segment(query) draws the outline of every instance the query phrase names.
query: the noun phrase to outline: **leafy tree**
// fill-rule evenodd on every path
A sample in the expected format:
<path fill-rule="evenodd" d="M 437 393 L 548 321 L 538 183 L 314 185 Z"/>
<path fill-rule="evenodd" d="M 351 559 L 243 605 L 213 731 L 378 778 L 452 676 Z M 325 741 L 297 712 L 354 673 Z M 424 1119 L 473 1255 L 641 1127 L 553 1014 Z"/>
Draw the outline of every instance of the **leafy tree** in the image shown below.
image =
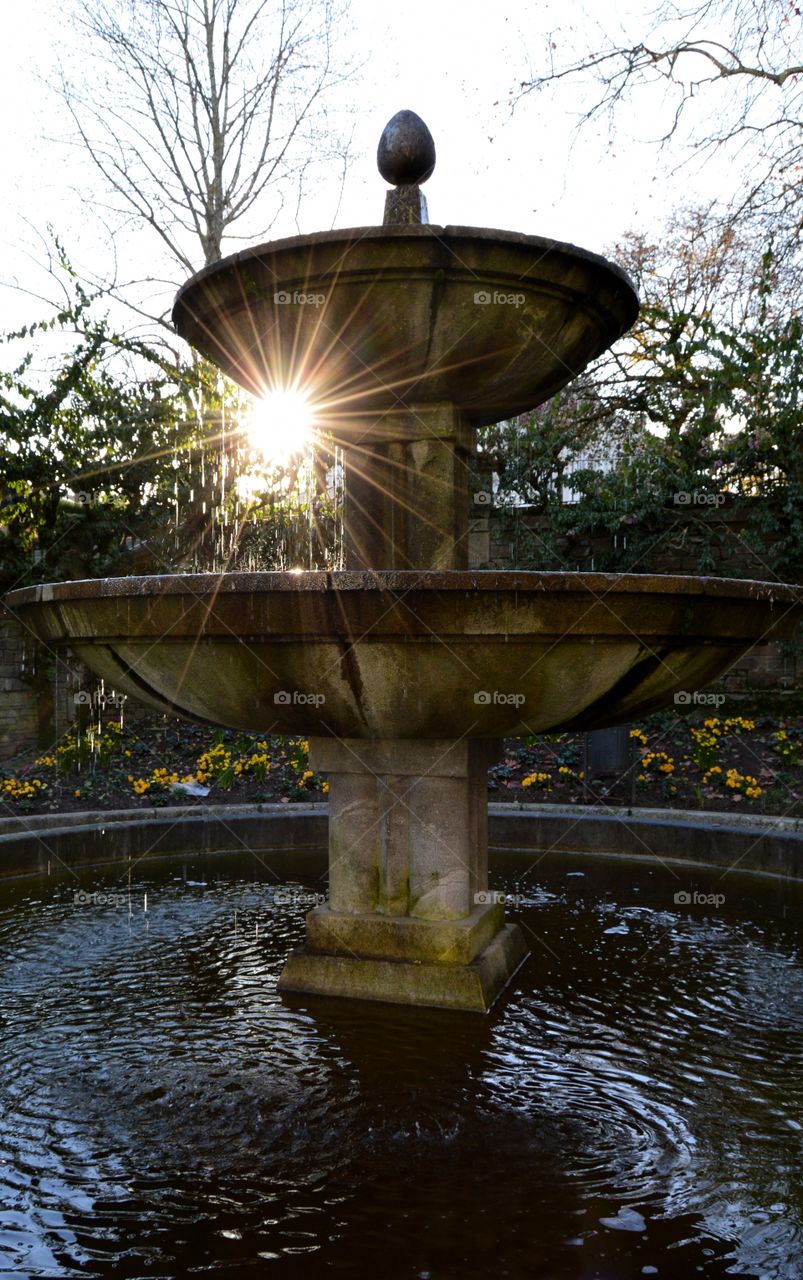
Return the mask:
<path fill-rule="evenodd" d="M 745 243 L 695 212 L 676 219 L 670 235 L 655 245 L 634 234 L 613 250 L 635 277 L 643 298 L 641 314 L 631 333 L 578 381 L 535 414 L 485 431 L 484 446 L 503 457 L 496 500 L 504 507 L 503 529 L 521 563 L 544 568 L 577 568 L 594 554 L 594 568 L 646 571 L 670 532 L 681 539 L 693 528 L 699 548 L 699 571 L 713 570 L 715 543 L 737 536 L 756 554 L 764 575 L 794 579 L 800 576 L 803 544 L 803 495 L 800 442 L 803 359 L 800 354 L 801 322 L 783 297 L 784 279 L 771 248 L 758 255 Z M 723 503 L 738 519 L 725 524 L 720 513 Z M 560 500 L 568 485 L 577 500 L 567 504 Z"/>
<path fill-rule="evenodd" d="M 75 275 L 61 250 L 61 266 L 70 282 L 69 298 L 59 313 L 5 336 L 9 349 L 28 348 L 12 369 L 0 374 L 0 574 L 5 588 L 27 582 L 131 573 L 235 567 L 264 568 L 297 564 L 332 567 L 338 518 L 338 494 L 326 498 L 323 475 L 304 476 L 298 459 L 286 465 L 261 466 L 243 431 L 248 397 L 205 362 L 176 363 L 139 340 L 115 332 Z M 59 352 L 48 378 L 35 373 L 35 355 L 53 338 L 59 340 Z M 239 483 L 245 473 L 252 477 L 249 487 Z"/>
<path fill-rule="evenodd" d="M 771 568 L 781 576 L 800 582 L 803 569 L 803 451 L 800 446 L 803 429 L 803 323 L 797 314 L 786 320 L 769 321 L 748 332 L 733 330 L 721 336 L 723 366 L 736 372 L 727 385 L 728 410 L 733 421 L 741 426 L 723 441 L 721 476 L 728 489 L 736 491 L 741 507 L 751 515 L 744 536 L 757 551 L 771 547 Z"/>

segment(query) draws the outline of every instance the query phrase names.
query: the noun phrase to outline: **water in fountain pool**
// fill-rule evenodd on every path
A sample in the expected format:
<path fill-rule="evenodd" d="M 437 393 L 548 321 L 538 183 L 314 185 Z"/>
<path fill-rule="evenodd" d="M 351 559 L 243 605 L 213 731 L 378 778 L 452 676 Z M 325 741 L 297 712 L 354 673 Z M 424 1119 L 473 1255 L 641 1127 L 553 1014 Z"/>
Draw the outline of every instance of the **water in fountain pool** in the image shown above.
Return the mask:
<path fill-rule="evenodd" d="M 677 906 L 673 893 L 686 888 L 687 872 L 545 857 L 517 881 L 516 863 L 498 859 L 496 885 L 519 893 L 514 909 L 534 952 L 510 997 L 488 1017 L 369 1004 L 277 997 L 275 983 L 288 949 L 302 941 L 304 914 L 322 881 L 312 878 L 273 901 L 274 878 L 259 859 L 197 859 L 136 867 L 131 890 L 110 871 L 66 879 L 8 881 L 0 890 L 0 954 L 5 986 L 0 1018 L 0 1277 L 233 1275 L 582 1278 L 729 1276 L 799 1277 L 803 1244 L 801 1051 L 803 1043 L 799 889 L 753 877 L 694 874 L 698 892 L 725 893 L 725 904 Z"/>

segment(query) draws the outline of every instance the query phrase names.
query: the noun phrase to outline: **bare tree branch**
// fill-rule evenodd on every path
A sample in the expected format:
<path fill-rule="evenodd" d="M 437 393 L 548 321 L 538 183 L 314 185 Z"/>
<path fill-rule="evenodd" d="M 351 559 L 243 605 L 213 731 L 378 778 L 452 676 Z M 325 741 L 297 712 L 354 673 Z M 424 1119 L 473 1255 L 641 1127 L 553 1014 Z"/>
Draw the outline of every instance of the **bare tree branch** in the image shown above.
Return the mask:
<path fill-rule="evenodd" d="M 742 218 L 752 218 L 758 227 L 786 242 L 778 251 L 795 252 L 803 219 L 803 47 L 803 5 L 794 0 L 663 0 L 646 18 L 637 39 L 617 41 L 606 37 L 601 46 L 578 54 L 575 33 L 555 31 L 549 39 L 544 71 L 520 84 L 516 100 L 559 83 L 595 83 L 591 105 L 583 112 L 579 127 L 603 111 L 613 115 L 630 103 L 636 90 L 652 86 L 670 114 L 659 142 L 683 141 L 699 159 L 717 148 L 730 147 L 745 178 L 736 200 Z M 571 43 L 572 55 L 560 62 L 561 44 Z M 705 106 L 711 107 L 707 117 L 700 119 Z M 680 129 L 688 118 L 690 132 Z"/>
<path fill-rule="evenodd" d="M 340 140 L 329 116 L 331 91 L 354 74 L 354 67 L 336 53 L 335 39 L 343 24 L 345 0 L 83 0 L 75 18 L 85 41 L 88 65 L 82 66 L 80 80 L 63 72 L 60 91 L 70 111 L 78 141 L 97 167 L 116 213 L 148 225 L 184 274 L 219 259 L 227 238 L 240 239 L 248 222 L 251 237 L 265 236 L 279 210 L 313 164 L 334 159 L 338 171 L 348 163 L 348 140 Z"/>

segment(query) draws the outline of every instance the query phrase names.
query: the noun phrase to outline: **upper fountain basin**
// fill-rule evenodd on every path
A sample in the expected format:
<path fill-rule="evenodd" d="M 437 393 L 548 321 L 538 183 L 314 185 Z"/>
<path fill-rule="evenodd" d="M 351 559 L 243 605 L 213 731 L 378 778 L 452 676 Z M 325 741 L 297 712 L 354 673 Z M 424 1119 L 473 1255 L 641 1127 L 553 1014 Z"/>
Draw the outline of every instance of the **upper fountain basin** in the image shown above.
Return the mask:
<path fill-rule="evenodd" d="M 545 402 L 631 326 L 638 312 L 638 298 L 627 274 L 600 256 L 551 240 L 496 229 L 426 226 L 373 226 L 277 240 L 231 256 L 202 270 L 179 291 L 172 315 L 178 333 L 256 396 L 280 384 L 307 389 L 329 423 L 348 427 L 356 417 L 408 406 L 448 402 L 458 407 L 475 426 L 494 422 Z"/>
<path fill-rule="evenodd" d="M 24 588 L 6 596 L 6 603 L 47 646 L 64 644 L 111 686 L 160 711 L 211 724 L 250 731 L 369 738 L 425 738 L 490 737 L 603 726 L 625 722 L 668 705 L 710 682 L 757 640 L 791 636 L 801 613 L 801 588 L 739 580 L 662 576 L 524 572 L 342 572 L 328 573 L 231 573 L 90 580 Z"/>

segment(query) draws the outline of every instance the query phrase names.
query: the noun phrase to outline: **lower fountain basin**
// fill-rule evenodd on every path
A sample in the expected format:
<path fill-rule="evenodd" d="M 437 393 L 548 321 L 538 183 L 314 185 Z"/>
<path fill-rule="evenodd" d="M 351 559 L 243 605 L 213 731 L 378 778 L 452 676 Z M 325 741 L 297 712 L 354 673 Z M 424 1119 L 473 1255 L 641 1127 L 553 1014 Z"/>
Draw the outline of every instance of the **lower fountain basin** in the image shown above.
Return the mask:
<path fill-rule="evenodd" d="M 697 577 L 524 572 L 346 571 L 132 577 L 39 585 L 10 593 L 5 602 L 48 647 L 65 645 L 107 683 L 147 706 L 194 721 L 250 731 L 362 738 L 485 738 L 620 724 L 669 705 L 714 679 L 757 641 L 792 636 L 801 613 L 801 588 L 779 584 Z"/>

